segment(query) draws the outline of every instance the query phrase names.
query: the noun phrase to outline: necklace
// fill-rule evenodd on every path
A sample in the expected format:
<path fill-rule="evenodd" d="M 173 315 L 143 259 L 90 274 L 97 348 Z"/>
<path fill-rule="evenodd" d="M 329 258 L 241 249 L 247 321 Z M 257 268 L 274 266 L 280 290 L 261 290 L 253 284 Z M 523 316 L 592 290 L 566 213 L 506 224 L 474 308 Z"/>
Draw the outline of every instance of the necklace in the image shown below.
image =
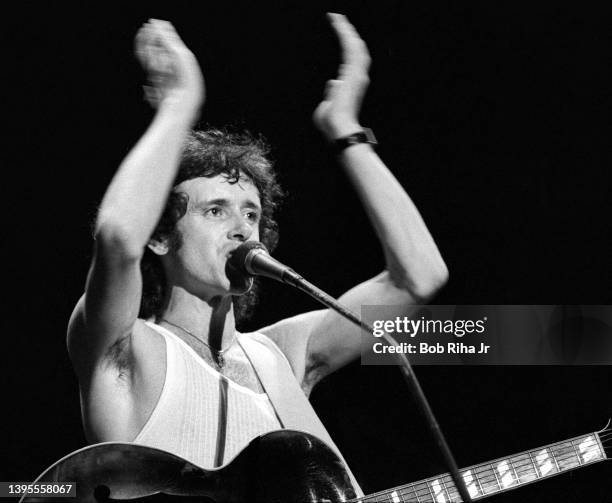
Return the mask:
<path fill-rule="evenodd" d="M 217 350 L 213 348 L 207 343 L 203 341 L 194 334 L 185 328 L 176 324 L 171 322 L 164 318 L 161 319 L 161 320 L 174 327 L 179 329 L 207 347 L 213 356 L 215 361 L 220 369 L 224 368 L 225 363 L 225 359 L 223 354 L 231 348 L 233 344 L 236 339 L 235 333 L 230 343 L 226 348 Z"/>

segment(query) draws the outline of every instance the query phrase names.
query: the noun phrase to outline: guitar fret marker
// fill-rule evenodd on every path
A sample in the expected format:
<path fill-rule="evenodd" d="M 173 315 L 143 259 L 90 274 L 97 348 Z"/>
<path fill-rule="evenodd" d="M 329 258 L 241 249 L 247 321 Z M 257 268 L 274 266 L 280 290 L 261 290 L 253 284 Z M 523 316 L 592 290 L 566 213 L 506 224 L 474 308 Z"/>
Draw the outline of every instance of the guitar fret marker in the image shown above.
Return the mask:
<path fill-rule="evenodd" d="M 401 503 L 400 499 L 398 495 L 397 491 L 393 491 L 391 494 L 392 502 L 395 503 Z"/>
<path fill-rule="evenodd" d="M 554 469 L 550 459 L 547 449 L 542 449 L 536 456 L 536 462 L 537 460 L 539 470 L 541 475 L 544 476 Z"/>
<path fill-rule="evenodd" d="M 506 488 L 513 485 L 515 481 L 510 469 L 509 465 L 507 460 L 504 460 L 497 465 L 497 469 L 500 475 L 501 485 Z"/>
<path fill-rule="evenodd" d="M 582 454 L 582 458 L 585 463 L 594 459 L 599 459 L 600 457 L 599 447 L 595 442 L 592 436 L 588 436 L 577 446 Z"/>
<path fill-rule="evenodd" d="M 443 489 L 438 478 L 432 482 L 432 487 L 434 491 L 435 495 L 435 501 L 438 503 L 446 503 L 446 499 L 443 493 Z"/>
<path fill-rule="evenodd" d="M 471 470 L 466 470 L 468 471 L 464 472 L 463 477 L 465 484 L 471 497 L 475 497 L 479 494 L 479 490 L 474 481 Z"/>

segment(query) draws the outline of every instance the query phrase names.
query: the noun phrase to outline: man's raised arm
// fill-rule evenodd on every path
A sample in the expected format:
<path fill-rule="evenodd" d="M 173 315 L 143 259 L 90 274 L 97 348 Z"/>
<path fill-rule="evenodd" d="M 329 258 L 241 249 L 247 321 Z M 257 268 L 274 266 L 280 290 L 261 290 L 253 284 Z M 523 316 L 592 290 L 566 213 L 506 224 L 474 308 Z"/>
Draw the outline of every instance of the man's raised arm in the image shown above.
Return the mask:
<path fill-rule="evenodd" d="M 185 137 L 196 119 L 204 99 L 203 79 L 196 59 L 181 40 L 171 24 L 165 21 L 149 20 L 139 31 L 135 40 L 135 51 L 148 76 L 149 83 L 145 88 L 147 100 L 157 110 L 151 125 L 123 161 L 105 194 L 96 220 L 94 254 L 86 285 L 86 291 L 74 311 L 68 328 L 68 348 L 79 376 L 87 378 L 95 366 L 121 341 L 128 339 L 138 315 L 141 298 L 142 280 L 140 273 L 140 259 L 162 212 L 176 174 Z"/>
<path fill-rule="evenodd" d="M 412 305 L 427 301 L 447 280 L 447 268 L 434 241 L 413 202 L 368 143 L 360 143 L 346 148 L 339 154 L 339 158 L 367 213 L 383 248 L 386 266 L 381 274 L 355 287 L 340 297 L 341 302 L 359 314 L 362 305 L 383 305 L 398 306 L 398 315 L 408 315 Z M 298 377 L 303 380 L 305 390 L 309 391 L 319 379 L 358 357 L 360 353 L 360 331 L 353 325 L 329 309 L 304 314 L 278 323 L 263 330 L 278 343 L 288 356 Z M 342 62 L 337 79 L 328 81 L 323 100 L 316 109 L 313 116 L 315 124 L 330 143 L 362 131 L 358 118 L 361 102 L 369 82 L 368 72 L 370 60 L 366 45 L 345 17 L 338 14 L 329 14 L 330 21 L 339 39 L 342 52 Z"/>

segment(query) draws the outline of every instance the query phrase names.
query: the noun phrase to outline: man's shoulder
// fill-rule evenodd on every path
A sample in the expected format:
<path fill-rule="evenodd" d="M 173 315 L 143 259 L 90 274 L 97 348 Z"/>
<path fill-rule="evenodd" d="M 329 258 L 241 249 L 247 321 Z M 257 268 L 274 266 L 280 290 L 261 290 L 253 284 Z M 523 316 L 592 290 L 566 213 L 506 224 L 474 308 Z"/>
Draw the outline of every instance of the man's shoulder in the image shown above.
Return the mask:
<path fill-rule="evenodd" d="M 242 346 L 257 351 L 262 351 L 286 358 L 285 354 L 272 338 L 260 331 L 256 331 L 252 332 L 239 332 L 237 335 Z"/>
<path fill-rule="evenodd" d="M 302 341 L 308 338 L 312 332 L 313 327 L 317 325 L 329 311 L 325 309 L 320 310 L 311 311 L 285 318 L 273 324 L 261 328 L 256 332 L 264 335 L 269 339 L 278 344 L 280 340 L 287 341 Z"/>
<path fill-rule="evenodd" d="M 238 336 L 242 342 L 246 341 L 252 341 L 271 347 L 276 345 L 271 338 L 262 331 L 258 330 L 259 331 L 243 332 L 237 332 Z"/>
<path fill-rule="evenodd" d="M 132 333 L 134 334 L 145 335 L 163 340 L 164 328 L 158 325 L 151 319 L 137 318 L 135 321 Z"/>

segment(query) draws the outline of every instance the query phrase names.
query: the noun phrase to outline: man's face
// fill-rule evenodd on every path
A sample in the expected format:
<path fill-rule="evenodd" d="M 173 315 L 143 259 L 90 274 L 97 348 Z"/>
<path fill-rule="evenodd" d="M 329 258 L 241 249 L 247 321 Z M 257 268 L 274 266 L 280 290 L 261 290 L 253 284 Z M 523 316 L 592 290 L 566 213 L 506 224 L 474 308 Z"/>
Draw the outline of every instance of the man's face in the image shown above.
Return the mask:
<path fill-rule="evenodd" d="M 249 285 L 247 280 L 230 282 L 225 271 L 227 261 L 232 251 L 247 240 L 259 241 L 259 224 L 261 216 L 261 204 L 258 190 L 248 178 L 241 178 L 238 183 L 230 183 L 223 174 L 210 178 L 200 177 L 185 181 L 177 186 L 176 190 L 187 194 L 189 198 L 186 214 L 177 222 L 177 230 L 181 238 L 182 244 L 178 250 L 170 250 L 165 260 L 169 279 L 201 298 L 208 299 L 214 296 L 244 293 Z"/>

